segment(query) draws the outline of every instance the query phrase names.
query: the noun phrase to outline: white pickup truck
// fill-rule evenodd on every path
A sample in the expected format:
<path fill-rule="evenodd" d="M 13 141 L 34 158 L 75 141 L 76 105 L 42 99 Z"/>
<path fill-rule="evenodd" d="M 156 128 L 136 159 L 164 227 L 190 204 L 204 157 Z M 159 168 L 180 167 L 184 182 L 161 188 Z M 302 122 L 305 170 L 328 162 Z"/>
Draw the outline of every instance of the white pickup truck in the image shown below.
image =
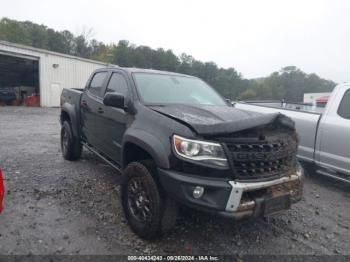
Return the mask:
<path fill-rule="evenodd" d="M 292 118 L 295 122 L 300 141 L 298 151 L 298 157 L 301 162 L 307 164 L 307 168 L 311 166 L 316 173 L 332 177 L 346 182 L 350 182 L 350 83 L 346 84 L 341 84 L 336 87 L 332 93 L 325 108 L 320 108 L 312 106 L 294 104 L 270 102 L 240 102 L 234 103 L 234 107 L 245 110 L 264 113 L 279 112 Z"/>

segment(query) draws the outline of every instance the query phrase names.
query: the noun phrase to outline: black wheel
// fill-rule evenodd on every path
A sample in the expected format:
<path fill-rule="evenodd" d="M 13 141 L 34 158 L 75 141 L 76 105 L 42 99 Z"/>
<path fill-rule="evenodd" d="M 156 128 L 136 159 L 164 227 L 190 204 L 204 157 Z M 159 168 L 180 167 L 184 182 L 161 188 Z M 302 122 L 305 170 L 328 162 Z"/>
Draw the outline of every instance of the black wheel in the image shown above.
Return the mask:
<path fill-rule="evenodd" d="M 136 234 L 145 239 L 152 239 L 164 233 L 172 228 L 176 224 L 177 210 L 177 204 L 163 193 L 161 189 L 157 184 L 152 175 L 152 172 L 155 172 L 155 168 L 151 168 L 148 163 L 131 162 L 126 168 L 124 172 L 124 178 L 122 183 L 121 194 L 123 208 L 127 220 L 131 228 Z"/>
<path fill-rule="evenodd" d="M 64 159 L 72 161 L 80 158 L 82 151 L 82 145 L 79 139 L 74 138 L 70 124 L 66 121 L 64 121 L 62 125 L 61 132 L 61 148 Z"/>

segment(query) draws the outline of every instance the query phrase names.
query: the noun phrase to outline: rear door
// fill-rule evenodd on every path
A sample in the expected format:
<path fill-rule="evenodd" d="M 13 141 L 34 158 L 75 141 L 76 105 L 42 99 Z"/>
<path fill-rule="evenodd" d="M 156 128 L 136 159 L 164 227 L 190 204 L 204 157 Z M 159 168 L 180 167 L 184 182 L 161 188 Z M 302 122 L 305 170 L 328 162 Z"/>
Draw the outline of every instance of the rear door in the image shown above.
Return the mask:
<path fill-rule="evenodd" d="M 343 89 L 338 90 L 337 94 L 334 95 L 334 100 L 325 113 L 324 117 L 321 120 L 319 128 L 320 138 L 318 142 L 318 150 L 320 161 L 320 165 L 336 170 L 343 173 L 350 174 L 350 89 Z"/>
<path fill-rule="evenodd" d="M 104 71 L 97 71 L 92 77 L 86 89 L 83 93 L 80 104 L 81 112 L 82 133 L 87 142 L 97 148 L 99 147 L 97 136 L 97 131 L 96 122 L 98 117 L 101 113 L 103 103 L 102 102 L 102 98 L 105 84 L 107 80 L 108 72 Z"/>
<path fill-rule="evenodd" d="M 123 109 L 115 108 L 107 106 L 102 105 L 103 113 L 99 114 L 97 117 L 96 125 L 97 129 L 97 136 L 103 152 L 110 158 L 119 164 L 121 163 L 121 145 L 123 136 L 126 129 L 127 121 L 127 113 Z M 124 95 L 127 101 L 130 97 L 131 93 L 128 84 L 126 76 L 121 72 L 114 72 L 110 75 L 109 79 L 105 93 L 109 92 L 112 93 L 118 93 Z"/>

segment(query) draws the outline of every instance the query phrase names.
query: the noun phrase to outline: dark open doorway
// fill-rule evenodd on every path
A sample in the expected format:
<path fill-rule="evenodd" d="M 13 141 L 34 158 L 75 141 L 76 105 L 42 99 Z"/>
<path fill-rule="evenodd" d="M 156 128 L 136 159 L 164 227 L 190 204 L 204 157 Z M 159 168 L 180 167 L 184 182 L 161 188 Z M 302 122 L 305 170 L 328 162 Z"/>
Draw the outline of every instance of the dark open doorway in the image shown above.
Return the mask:
<path fill-rule="evenodd" d="M 35 59 L 36 58 L 31 59 L 22 57 L 0 54 L 0 106 L 13 105 L 40 106 L 40 98 L 39 75 L 39 60 Z"/>

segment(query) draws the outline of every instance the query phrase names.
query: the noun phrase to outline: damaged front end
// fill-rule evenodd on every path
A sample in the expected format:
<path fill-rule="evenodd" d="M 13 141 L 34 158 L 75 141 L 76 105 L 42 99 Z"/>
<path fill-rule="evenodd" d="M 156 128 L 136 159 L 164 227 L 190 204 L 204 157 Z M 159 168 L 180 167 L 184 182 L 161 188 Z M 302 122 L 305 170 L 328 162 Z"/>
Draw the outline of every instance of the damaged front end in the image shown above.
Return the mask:
<path fill-rule="evenodd" d="M 301 200 L 303 192 L 303 171 L 296 158 L 298 143 L 297 135 L 291 120 L 283 115 L 279 115 L 271 123 L 246 130 L 239 131 L 228 135 L 212 136 L 210 138 L 223 144 L 230 164 L 233 180 L 229 182 L 232 188 L 226 207 L 224 214 L 233 216 L 238 219 L 249 216 L 255 217 L 272 213 L 282 210 L 289 209 L 292 204 Z"/>
<path fill-rule="evenodd" d="M 256 217 L 271 214 L 283 210 L 289 209 L 291 205 L 301 200 L 303 193 L 303 176 L 302 169 L 299 169 L 294 175 L 282 177 L 278 179 L 264 182 L 246 182 L 248 183 L 231 181 L 230 183 L 232 187 L 231 193 L 227 203 L 226 210 L 221 214 L 231 216 L 237 219 L 241 219 L 245 217 Z"/>
<path fill-rule="evenodd" d="M 228 107 L 204 106 L 185 106 L 181 108 L 175 106 L 151 107 L 157 112 L 173 119 L 187 126 L 193 131 L 196 140 L 190 143 L 212 143 L 221 146 L 227 163 L 224 169 L 213 166 L 206 166 L 187 161 L 178 157 L 174 160 L 173 170 L 159 169 L 162 184 L 174 199 L 188 206 L 207 211 L 213 211 L 239 219 L 248 216 L 261 216 L 290 208 L 291 204 L 301 201 L 303 189 L 303 172 L 296 158 L 298 142 L 293 120 L 281 114 L 262 114 L 244 111 Z M 202 194 L 196 198 L 196 188 L 201 189 Z M 173 146 L 176 150 L 176 142 Z"/>

